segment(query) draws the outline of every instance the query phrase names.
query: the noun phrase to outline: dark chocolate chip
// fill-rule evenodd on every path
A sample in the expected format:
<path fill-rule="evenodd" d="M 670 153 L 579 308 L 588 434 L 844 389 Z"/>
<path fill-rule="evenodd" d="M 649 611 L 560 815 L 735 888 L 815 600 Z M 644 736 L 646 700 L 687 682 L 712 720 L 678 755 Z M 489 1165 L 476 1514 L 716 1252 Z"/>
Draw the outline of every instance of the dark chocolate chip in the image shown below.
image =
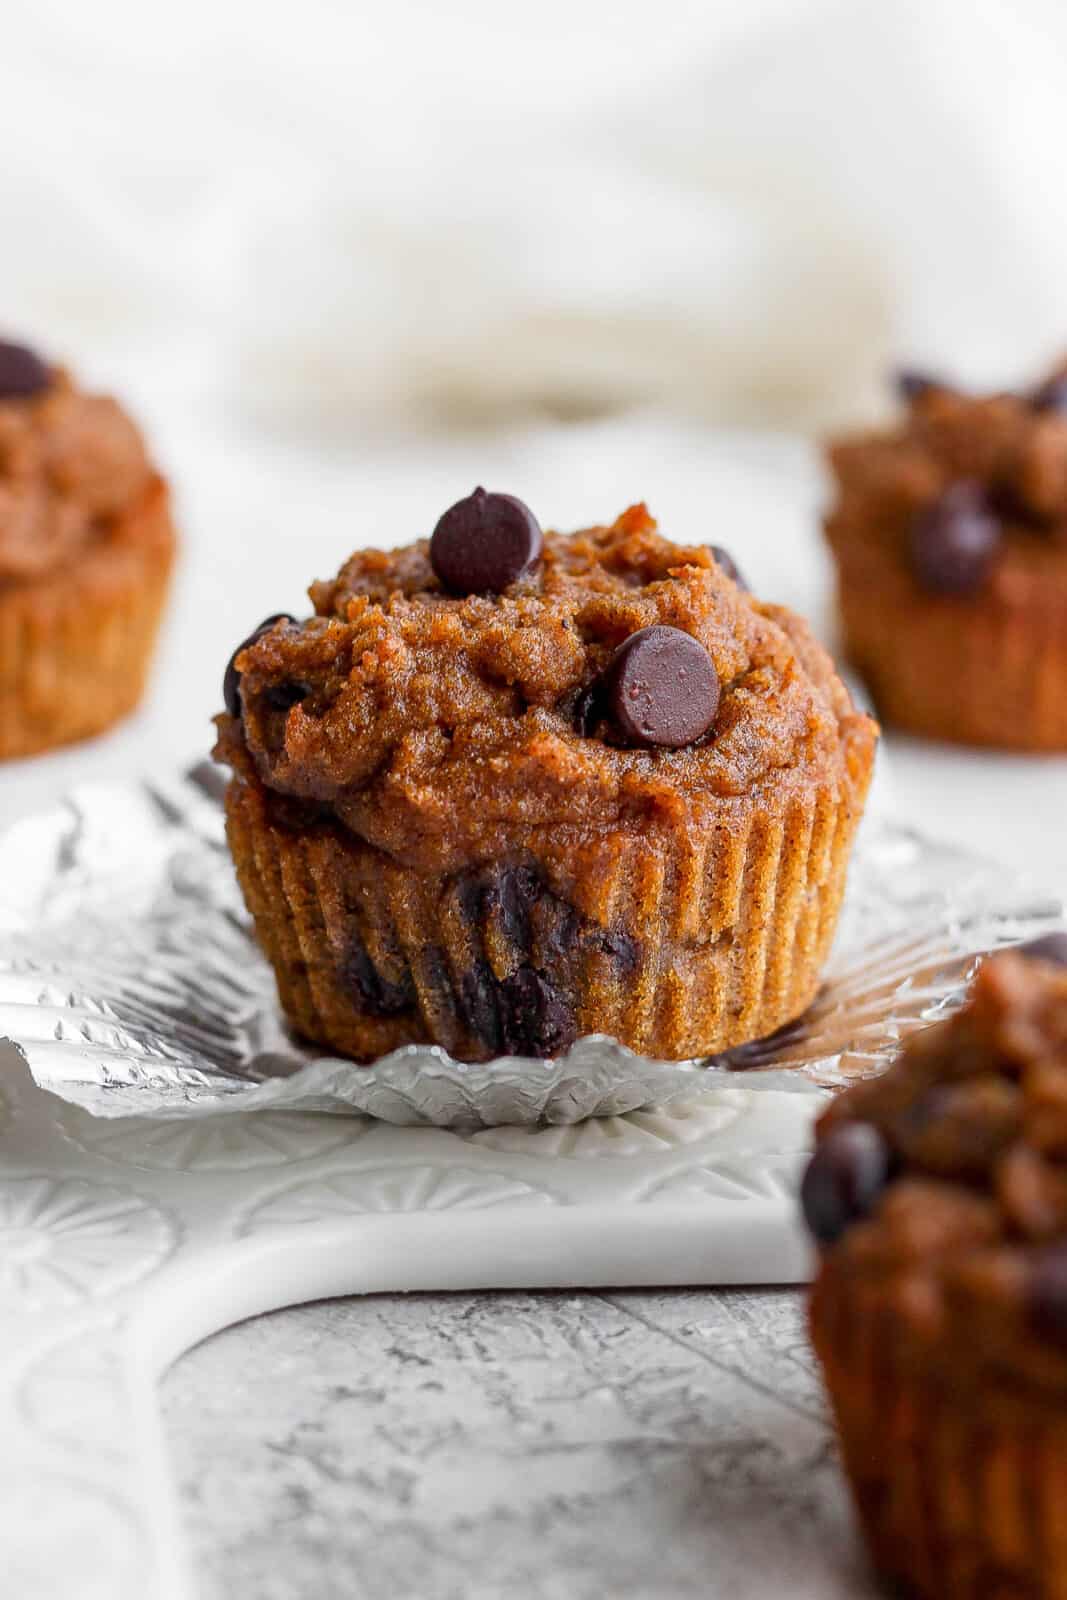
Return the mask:
<path fill-rule="evenodd" d="M 1067 1246 L 1058 1244 L 1041 1249 L 1032 1260 L 1027 1288 L 1027 1301 L 1031 1323 L 1038 1332 L 1059 1341 L 1067 1341 Z"/>
<path fill-rule="evenodd" d="M 31 398 L 45 391 L 53 381 L 51 370 L 33 350 L 16 343 L 0 341 L 0 400 Z"/>
<path fill-rule="evenodd" d="M 717 565 L 742 591 L 749 592 L 749 586 L 744 578 L 730 553 L 722 547 L 712 544 L 710 548 Z"/>
<path fill-rule="evenodd" d="M 575 1041 L 577 1030 L 573 1012 L 561 994 L 542 973 L 527 966 L 520 968 L 501 984 L 503 1040 L 506 1053 L 523 1056 L 550 1057 L 560 1054 Z"/>
<path fill-rule="evenodd" d="M 598 936 L 598 945 L 614 963 L 622 975 L 629 975 L 637 968 L 640 956 L 640 943 L 628 933 L 604 929 Z"/>
<path fill-rule="evenodd" d="M 460 985 L 459 1008 L 462 1019 L 470 1034 L 492 1054 L 502 1053 L 503 1031 L 498 1002 L 500 985 L 487 962 L 480 961 L 463 974 Z"/>
<path fill-rule="evenodd" d="M 387 1018 L 399 1015 L 413 1008 L 417 1000 L 417 993 L 410 972 L 405 971 L 400 982 L 394 982 L 384 977 L 374 964 L 361 939 L 357 937 L 351 941 L 341 974 L 343 984 L 358 997 L 365 1010 L 377 1018 Z"/>
<path fill-rule="evenodd" d="M 909 404 L 935 390 L 943 390 L 948 387 L 942 380 L 931 374 L 918 369 L 905 367 L 897 369 L 893 375 L 894 386 L 900 398 Z"/>
<path fill-rule="evenodd" d="M 1021 944 L 1015 947 L 1018 954 L 1054 965 L 1067 967 L 1067 931 L 1054 931 Z"/>
<path fill-rule="evenodd" d="M 288 614 L 273 614 L 267 618 L 239 644 L 232 654 L 226 668 L 223 683 L 223 696 L 226 709 L 231 716 L 237 718 L 241 717 L 240 684 L 240 674 L 235 665 L 238 656 L 278 622 L 292 623 L 295 619 Z"/>
<path fill-rule="evenodd" d="M 483 903 L 485 913 L 498 919 L 501 931 L 512 946 L 525 952 L 530 948 L 530 911 L 540 898 L 548 893 L 540 883 L 535 873 L 525 866 L 504 870 L 485 889 Z"/>
<path fill-rule="evenodd" d="M 592 737 L 596 729 L 607 713 L 603 681 L 597 679 L 580 692 L 574 707 L 574 720 L 576 729 L 581 737 L 586 738 Z"/>
<path fill-rule="evenodd" d="M 712 727 L 718 709 L 720 688 L 715 668 L 704 646 L 689 633 L 660 623 L 630 635 L 616 651 L 603 679 L 613 724 L 629 745 L 679 748 L 695 743 Z"/>
<path fill-rule="evenodd" d="M 1039 412 L 1048 412 L 1067 413 L 1067 372 L 1061 372 L 1051 376 L 1030 393 L 1029 400 L 1032 409 Z"/>
<path fill-rule="evenodd" d="M 990 508 L 980 485 L 966 480 L 950 486 L 916 517 L 911 534 L 911 558 L 914 571 L 922 586 L 935 594 L 956 595 L 972 592 L 982 584 L 988 574 L 1000 540 L 1000 526 Z"/>
<path fill-rule="evenodd" d="M 278 712 L 287 712 L 295 705 L 307 698 L 312 690 L 308 684 L 297 681 L 284 681 L 278 684 L 267 686 L 263 692 L 263 700 L 269 709 Z"/>
<path fill-rule="evenodd" d="M 431 538 L 430 554 L 434 572 L 446 588 L 457 595 L 500 593 L 531 571 L 540 559 L 543 546 L 542 530 L 530 509 L 520 500 L 508 494 L 490 493 L 479 487 L 468 497 L 457 502 L 442 515 Z"/>
<path fill-rule="evenodd" d="M 880 1131 L 872 1123 L 843 1122 L 830 1130 L 820 1142 L 804 1176 L 801 1187 L 801 1204 L 805 1220 L 812 1234 L 823 1245 L 833 1244 L 851 1224 L 869 1214 L 884 1189 L 890 1174 L 890 1151 Z"/>

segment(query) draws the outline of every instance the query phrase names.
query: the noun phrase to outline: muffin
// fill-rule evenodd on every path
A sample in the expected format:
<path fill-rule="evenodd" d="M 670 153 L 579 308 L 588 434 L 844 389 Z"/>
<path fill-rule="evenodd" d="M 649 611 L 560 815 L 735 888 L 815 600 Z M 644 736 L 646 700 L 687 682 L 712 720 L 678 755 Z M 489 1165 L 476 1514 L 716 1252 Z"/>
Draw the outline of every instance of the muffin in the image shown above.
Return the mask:
<path fill-rule="evenodd" d="M 850 1088 L 825 1114 L 802 1190 L 807 1220 L 822 1249 L 811 1309 L 812 1337 L 823 1368 L 860 1517 L 876 1564 L 914 1595 L 959 1600 L 1061 1600 L 1067 1593 L 1067 1085 L 1067 934 L 985 961 L 965 1009 L 913 1038 L 885 1077 Z"/>
<path fill-rule="evenodd" d="M 835 928 L 851 845 L 870 775 L 876 728 L 853 707 L 827 656 L 797 616 L 751 598 L 725 552 L 668 543 L 643 505 L 573 538 L 542 532 L 530 510 L 511 496 L 478 491 L 445 512 L 430 539 L 397 551 L 360 550 L 332 581 L 312 585 L 313 618 L 269 618 L 230 660 L 216 754 L 233 769 L 227 795 L 228 834 L 241 886 L 292 1025 L 305 1037 L 363 1062 L 410 1042 L 437 1042 L 459 1059 L 558 1055 L 580 1035 L 609 1033 L 637 1051 L 666 1059 L 701 1056 L 771 1032 L 809 1006 Z"/>
<path fill-rule="evenodd" d="M 135 707 L 143 692 L 173 562 L 175 539 L 166 484 L 149 462 L 139 430 L 113 398 L 84 392 L 64 370 L 49 365 L 24 346 L 0 342 L 0 758 L 24 756 L 99 733 Z"/>
<path fill-rule="evenodd" d="M 847 653 L 866 679 L 883 720 L 920 734 L 972 744 L 1032 751 L 1067 750 L 1067 365 L 1027 393 L 974 396 L 913 374 L 901 381 L 904 414 L 894 427 L 838 440 L 828 451 L 837 493 L 825 527 L 836 564 Z"/>

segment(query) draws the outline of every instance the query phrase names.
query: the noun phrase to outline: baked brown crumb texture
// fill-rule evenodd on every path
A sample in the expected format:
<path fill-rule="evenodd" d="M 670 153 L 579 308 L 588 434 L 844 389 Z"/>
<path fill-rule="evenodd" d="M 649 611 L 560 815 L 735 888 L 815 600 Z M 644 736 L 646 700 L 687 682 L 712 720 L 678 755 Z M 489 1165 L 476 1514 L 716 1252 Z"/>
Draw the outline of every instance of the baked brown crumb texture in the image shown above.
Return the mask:
<path fill-rule="evenodd" d="M 1067 971 L 1011 952 L 984 963 L 966 1009 L 915 1038 L 886 1077 L 851 1089 L 829 1109 L 819 1129 L 819 1152 L 830 1154 L 834 1131 L 855 1122 L 878 1129 L 889 1149 L 889 1180 L 876 1206 L 824 1250 L 810 1310 L 814 1341 L 825 1375 L 859 1512 L 875 1562 L 913 1594 L 946 1600 L 1063 1600 L 1067 1595 L 1067 1041 Z"/>
<path fill-rule="evenodd" d="M 1067 406 L 1067 367 L 1030 394 L 967 395 L 935 382 L 918 385 L 896 426 L 840 439 L 827 452 L 837 491 L 825 527 L 837 569 L 839 600 L 847 655 L 865 677 L 883 721 L 937 739 L 1038 752 L 1067 750 Z M 981 496 L 999 534 L 986 571 L 967 592 L 932 592 L 915 569 L 914 543 L 923 537 L 919 522 L 947 491 L 962 484 Z M 1051 394 L 1059 404 L 1042 403 Z"/>
<path fill-rule="evenodd" d="M 142 696 L 176 547 L 167 487 L 148 461 L 139 431 L 114 399 L 82 392 L 67 374 L 57 370 L 45 391 L 29 398 L 0 398 L 0 758 L 25 756 L 99 733 L 134 708 Z"/>
<path fill-rule="evenodd" d="M 243 715 L 220 717 L 217 755 L 232 766 L 226 819 L 240 883 L 293 1025 L 306 1037 L 364 1062 L 411 1041 L 434 1041 L 462 1059 L 556 1055 L 582 1034 L 608 1033 L 640 1052 L 676 1059 L 702 1055 L 766 1034 L 803 1011 L 814 997 L 843 894 L 848 854 L 870 775 L 875 737 L 800 618 L 754 600 L 722 572 L 708 548 L 682 548 L 663 539 L 643 505 L 614 523 L 569 537 L 546 533 L 541 564 L 497 596 L 449 596 L 434 576 L 427 540 L 395 552 L 359 551 L 332 581 L 313 585 L 314 619 L 275 625 L 237 655 Z M 723 689 L 713 732 L 679 750 L 623 748 L 590 710 L 588 691 L 623 640 L 656 622 L 690 632 L 708 649 Z"/>

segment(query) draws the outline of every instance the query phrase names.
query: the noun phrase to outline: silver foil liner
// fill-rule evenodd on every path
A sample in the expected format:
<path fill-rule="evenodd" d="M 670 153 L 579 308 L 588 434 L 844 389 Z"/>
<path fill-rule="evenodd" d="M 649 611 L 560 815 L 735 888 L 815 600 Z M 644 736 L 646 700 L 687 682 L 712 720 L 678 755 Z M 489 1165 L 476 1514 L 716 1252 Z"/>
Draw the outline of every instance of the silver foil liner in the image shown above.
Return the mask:
<path fill-rule="evenodd" d="M 0 840 L 0 1035 L 16 1044 L 39 1085 L 99 1116 L 201 1116 L 218 1112 L 285 1109 L 365 1113 L 393 1123 L 470 1127 L 568 1121 L 686 1099 L 740 1072 L 748 1085 L 816 1092 L 884 1071 L 908 1033 L 956 1006 L 981 955 L 1064 922 L 1063 903 L 1031 892 L 1009 873 L 948 846 L 885 822 L 860 835 L 840 930 L 821 993 L 806 1016 L 772 1038 L 705 1061 L 665 1062 L 642 1058 L 604 1036 L 582 1039 L 554 1062 L 504 1057 L 483 1065 L 456 1061 L 440 1048 L 413 1044 L 365 1066 L 323 1055 L 290 1035 L 278 1006 L 272 973 L 254 942 L 224 842 L 220 776 L 204 767 L 182 778 L 80 789 L 54 811 L 19 822 Z"/>

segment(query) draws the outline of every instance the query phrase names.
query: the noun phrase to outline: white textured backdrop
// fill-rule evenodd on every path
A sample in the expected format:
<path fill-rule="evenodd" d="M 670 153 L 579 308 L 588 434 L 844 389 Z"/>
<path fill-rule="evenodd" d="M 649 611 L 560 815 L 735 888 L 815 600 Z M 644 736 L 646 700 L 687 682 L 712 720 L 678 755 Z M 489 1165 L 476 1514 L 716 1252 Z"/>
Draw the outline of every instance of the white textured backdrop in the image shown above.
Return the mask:
<path fill-rule="evenodd" d="M 0 321 L 113 367 L 131 351 L 184 393 L 232 392 L 250 416 L 339 432 L 414 421 L 477 423 L 528 414 L 575 416 L 657 401 L 711 418 L 808 425 L 869 404 L 890 351 L 939 362 L 968 375 L 1009 379 L 1066 340 L 1067 216 L 1060 202 L 1067 131 L 1067 18 L 1057 0 L 896 0 L 888 7 L 842 0 L 543 0 L 531 7 L 486 0 L 304 0 L 300 6 L 221 0 L 154 6 L 135 0 L 6 0 L 0 56 Z"/>

